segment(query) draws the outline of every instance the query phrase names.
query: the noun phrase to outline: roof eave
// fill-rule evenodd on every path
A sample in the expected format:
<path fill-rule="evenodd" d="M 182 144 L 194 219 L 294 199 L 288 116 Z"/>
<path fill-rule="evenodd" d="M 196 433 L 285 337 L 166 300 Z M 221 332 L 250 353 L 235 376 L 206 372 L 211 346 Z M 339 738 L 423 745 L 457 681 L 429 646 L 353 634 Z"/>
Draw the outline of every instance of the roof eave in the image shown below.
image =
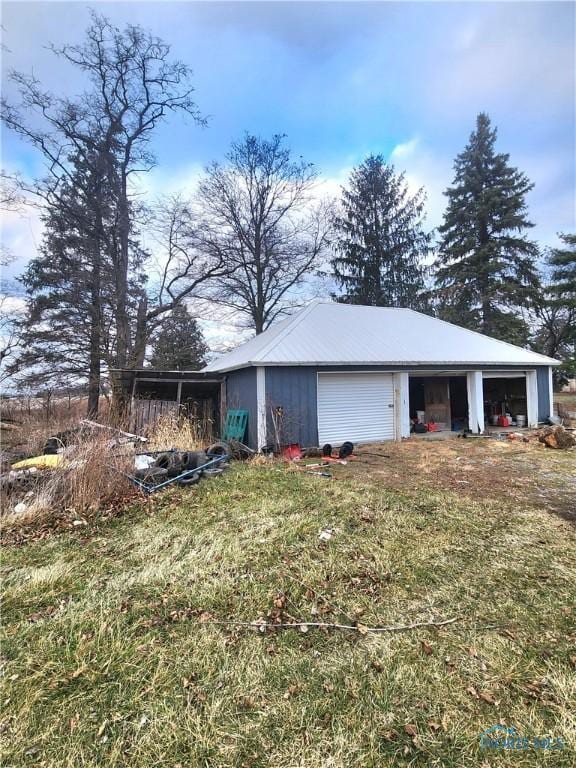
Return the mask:
<path fill-rule="evenodd" d="M 501 366 L 505 368 L 530 368 L 543 365 L 548 366 L 561 366 L 561 361 L 542 356 L 542 360 L 514 362 L 508 361 L 468 361 L 456 360 L 402 361 L 345 361 L 341 360 L 327 361 L 258 361 L 252 360 L 225 367 L 212 369 L 205 373 L 226 373 L 251 367 L 317 367 L 354 366 L 362 367 L 375 366 L 394 366 L 399 368 L 435 366 L 467 366 L 474 369 L 484 366 Z"/>

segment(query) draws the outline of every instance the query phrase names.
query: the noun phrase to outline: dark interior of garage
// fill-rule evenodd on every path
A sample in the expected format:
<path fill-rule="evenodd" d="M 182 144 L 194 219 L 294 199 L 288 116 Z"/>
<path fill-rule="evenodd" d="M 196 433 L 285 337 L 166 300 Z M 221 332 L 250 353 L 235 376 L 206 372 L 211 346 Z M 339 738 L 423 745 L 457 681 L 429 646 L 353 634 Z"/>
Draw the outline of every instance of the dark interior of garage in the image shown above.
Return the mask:
<path fill-rule="evenodd" d="M 526 380 L 523 376 L 512 378 L 485 378 L 483 382 L 485 418 L 489 424 L 496 424 L 499 416 L 510 414 L 514 422 L 520 417 L 527 418 L 527 405 Z"/>
<path fill-rule="evenodd" d="M 421 422 L 428 424 L 435 424 L 437 429 L 441 431 L 461 431 L 468 427 L 468 405 L 466 376 L 433 376 L 427 377 L 409 376 L 409 402 L 410 418 L 412 423 Z"/>

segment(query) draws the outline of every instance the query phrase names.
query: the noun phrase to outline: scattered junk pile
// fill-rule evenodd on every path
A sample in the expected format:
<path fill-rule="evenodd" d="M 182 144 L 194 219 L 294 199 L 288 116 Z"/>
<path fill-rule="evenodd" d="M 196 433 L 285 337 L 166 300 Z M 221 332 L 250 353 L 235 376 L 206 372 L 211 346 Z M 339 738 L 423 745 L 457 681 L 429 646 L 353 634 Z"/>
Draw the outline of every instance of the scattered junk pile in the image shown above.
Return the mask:
<path fill-rule="evenodd" d="M 353 442 L 346 441 L 335 451 L 331 444 L 326 444 L 321 448 L 309 448 L 303 449 L 296 443 L 284 446 L 280 450 L 280 457 L 293 463 L 297 469 L 305 473 L 331 479 L 334 475 L 329 470 L 335 465 L 346 465 L 350 459 L 356 459 Z M 271 456 L 278 452 L 269 446 L 262 450 L 267 455 Z M 318 458 L 321 460 L 313 463 L 301 463 L 310 458 Z"/>
<path fill-rule="evenodd" d="M 16 513 L 26 511 L 27 502 L 33 495 L 33 489 L 38 490 L 58 473 L 69 473 L 88 463 L 90 451 L 98 438 L 106 448 L 107 469 L 128 479 L 133 486 L 144 494 L 149 495 L 174 485 L 185 487 L 196 485 L 203 478 L 211 478 L 222 474 L 233 459 L 245 459 L 256 453 L 242 442 L 246 430 L 247 411 L 229 411 L 221 440 L 210 445 L 204 450 L 177 450 L 172 448 L 158 451 L 148 451 L 144 448 L 148 438 L 85 419 L 76 427 L 68 429 L 51 436 L 46 440 L 42 454 L 21 459 L 11 464 L 9 470 L 0 474 L 0 487 L 16 502 L 13 507 Z"/>

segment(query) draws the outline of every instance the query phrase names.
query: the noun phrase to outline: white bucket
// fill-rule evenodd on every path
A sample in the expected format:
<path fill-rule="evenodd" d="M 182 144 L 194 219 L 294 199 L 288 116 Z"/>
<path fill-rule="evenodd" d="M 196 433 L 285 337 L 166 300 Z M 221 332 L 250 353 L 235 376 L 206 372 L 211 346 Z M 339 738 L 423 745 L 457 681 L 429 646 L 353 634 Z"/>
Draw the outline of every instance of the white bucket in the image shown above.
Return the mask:
<path fill-rule="evenodd" d="M 417 410 L 416 413 L 417 417 L 417 421 L 420 423 L 424 423 L 425 421 L 425 411 L 421 411 Z"/>
<path fill-rule="evenodd" d="M 526 416 L 524 415 L 517 415 L 516 418 L 517 426 L 521 428 L 525 427 L 526 423 Z"/>

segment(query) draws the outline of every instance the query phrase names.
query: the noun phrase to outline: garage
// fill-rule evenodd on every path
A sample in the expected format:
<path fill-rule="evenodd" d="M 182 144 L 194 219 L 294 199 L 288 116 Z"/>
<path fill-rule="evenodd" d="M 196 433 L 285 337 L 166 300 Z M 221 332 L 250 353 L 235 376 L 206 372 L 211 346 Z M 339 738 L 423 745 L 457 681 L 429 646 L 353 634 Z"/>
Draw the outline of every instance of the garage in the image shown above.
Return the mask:
<path fill-rule="evenodd" d="M 320 444 L 330 443 L 336 445 L 348 440 L 357 443 L 366 443 L 384 440 L 393 440 L 395 436 L 394 403 L 394 387 L 392 374 L 380 373 L 318 373 L 318 432 Z"/>
<path fill-rule="evenodd" d="M 321 446 L 327 443 L 337 446 L 346 441 L 361 443 L 403 439 L 411 436 L 411 424 L 423 414 L 428 424 L 436 424 L 436 430 L 483 433 L 490 418 L 503 410 L 519 417 L 525 415 L 529 427 L 552 416 L 552 369 L 556 360 L 408 309 L 365 306 L 318 301 L 306 306 L 206 366 L 205 372 L 225 377 L 223 385 L 226 407 L 248 411 L 248 444 L 256 450 L 271 444 L 280 448 L 297 443 L 303 448 Z M 491 385 L 490 379 L 507 380 Z"/>

